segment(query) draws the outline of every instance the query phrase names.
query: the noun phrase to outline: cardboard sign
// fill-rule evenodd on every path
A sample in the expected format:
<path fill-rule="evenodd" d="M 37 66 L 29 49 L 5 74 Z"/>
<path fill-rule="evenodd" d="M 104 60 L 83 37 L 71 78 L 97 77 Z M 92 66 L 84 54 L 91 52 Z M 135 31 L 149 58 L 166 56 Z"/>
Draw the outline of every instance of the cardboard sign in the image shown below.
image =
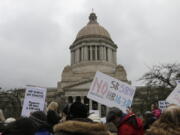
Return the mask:
<path fill-rule="evenodd" d="M 112 77 L 107 75 L 100 72 L 96 72 L 96 74 L 92 83 L 89 91 L 87 97 L 101 104 L 103 104 L 109 107 L 116 107 L 120 109 L 124 112 L 126 112 L 127 107 L 131 107 L 132 102 L 135 92 L 135 87 L 133 87 L 128 84 L 118 80 Z"/>
<path fill-rule="evenodd" d="M 28 87 L 26 88 L 25 97 L 22 110 L 21 116 L 27 116 L 27 117 L 29 116 L 31 112 L 38 111 L 44 111 L 45 100 L 46 96 L 47 89 L 45 88 L 36 87 L 30 86 L 32 87 Z"/>
<path fill-rule="evenodd" d="M 170 103 L 171 104 L 173 104 L 180 105 L 180 81 L 177 81 L 177 86 L 176 87 L 167 98 L 166 101 Z"/>
<path fill-rule="evenodd" d="M 159 107 L 160 110 L 161 108 L 161 111 L 165 111 L 163 110 L 166 109 L 168 107 L 169 103 L 167 101 L 163 100 L 162 101 L 158 101 Z"/>

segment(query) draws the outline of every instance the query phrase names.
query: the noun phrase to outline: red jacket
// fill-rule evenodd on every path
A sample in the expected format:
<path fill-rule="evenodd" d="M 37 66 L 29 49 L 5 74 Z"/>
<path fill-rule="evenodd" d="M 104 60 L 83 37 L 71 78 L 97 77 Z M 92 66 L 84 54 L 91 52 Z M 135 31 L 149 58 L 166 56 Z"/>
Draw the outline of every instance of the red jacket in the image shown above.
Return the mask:
<path fill-rule="evenodd" d="M 126 115 L 123 119 L 118 129 L 118 135 L 144 135 L 143 124 L 142 120 L 141 119 L 136 117 L 137 125 L 138 123 L 138 128 L 132 127 L 134 126 L 130 124 L 126 121 L 131 117 L 136 115 L 132 113 L 127 115 Z"/>

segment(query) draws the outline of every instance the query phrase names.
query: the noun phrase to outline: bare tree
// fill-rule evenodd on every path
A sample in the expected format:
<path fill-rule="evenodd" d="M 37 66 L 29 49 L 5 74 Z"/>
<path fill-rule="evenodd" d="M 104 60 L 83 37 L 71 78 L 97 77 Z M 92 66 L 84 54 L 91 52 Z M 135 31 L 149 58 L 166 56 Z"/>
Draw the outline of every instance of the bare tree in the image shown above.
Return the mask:
<path fill-rule="evenodd" d="M 177 85 L 176 84 L 175 79 L 176 81 L 179 77 L 180 79 L 180 64 L 172 63 L 174 64 L 165 64 L 155 65 L 151 67 L 149 72 L 145 73 L 140 79 L 140 80 L 144 80 L 144 82 L 145 82 L 147 86 L 154 86 L 158 87 L 173 88 Z"/>

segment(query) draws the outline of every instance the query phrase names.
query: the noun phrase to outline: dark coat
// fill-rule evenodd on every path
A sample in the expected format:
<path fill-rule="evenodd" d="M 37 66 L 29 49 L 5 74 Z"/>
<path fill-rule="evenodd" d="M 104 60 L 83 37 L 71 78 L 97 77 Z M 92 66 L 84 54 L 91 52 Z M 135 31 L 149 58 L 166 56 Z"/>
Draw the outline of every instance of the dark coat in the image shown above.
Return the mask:
<path fill-rule="evenodd" d="M 52 110 L 48 110 L 47 115 L 47 121 L 50 127 L 50 131 L 53 132 L 53 129 L 52 129 L 54 125 L 58 123 L 60 120 L 60 116 L 59 118 L 58 113 Z"/>

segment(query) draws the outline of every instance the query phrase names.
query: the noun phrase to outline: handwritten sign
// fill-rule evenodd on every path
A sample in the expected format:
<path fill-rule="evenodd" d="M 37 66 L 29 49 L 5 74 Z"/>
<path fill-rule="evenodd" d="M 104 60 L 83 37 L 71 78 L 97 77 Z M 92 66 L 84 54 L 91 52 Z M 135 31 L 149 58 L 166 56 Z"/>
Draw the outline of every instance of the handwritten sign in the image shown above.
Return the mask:
<path fill-rule="evenodd" d="M 176 87 L 167 98 L 166 101 L 170 103 L 171 104 L 175 104 L 180 105 L 180 81 L 177 81 L 177 86 Z"/>
<path fill-rule="evenodd" d="M 23 107 L 21 115 L 24 116 L 29 116 L 31 112 L 38 111 L 43 111 L 44 109 L 46 94 L 47 89 L 46 88 L 34 87 L 27 87 L 26 90 L 25 97 L 23 105 Z"/>
<path fill-rule="evenodd" d="M 162 110 L 160 111 L 164 111 L 164 109 L 166 109 L 168 107 L 169 103 L 167 101 L 163 100 L 159 101 L 158 100 L 159 108 L 160 109 Z"/>
<path fill-rule="evenodd" d="M 112 77 L 107 75 L 100 72 L 96 72 L 96 74 L 92 83 L 89 91 L 87 97 L 101 104 L 103 104 L 109 107 L 116 107 L 120 109 L 125 112 L 126 112 L 127 107 L 130 107 L 132 103 L 133 98 L 135 93 L 135 87 L 133 87 L 128 84 L 118 80 Z"/>

